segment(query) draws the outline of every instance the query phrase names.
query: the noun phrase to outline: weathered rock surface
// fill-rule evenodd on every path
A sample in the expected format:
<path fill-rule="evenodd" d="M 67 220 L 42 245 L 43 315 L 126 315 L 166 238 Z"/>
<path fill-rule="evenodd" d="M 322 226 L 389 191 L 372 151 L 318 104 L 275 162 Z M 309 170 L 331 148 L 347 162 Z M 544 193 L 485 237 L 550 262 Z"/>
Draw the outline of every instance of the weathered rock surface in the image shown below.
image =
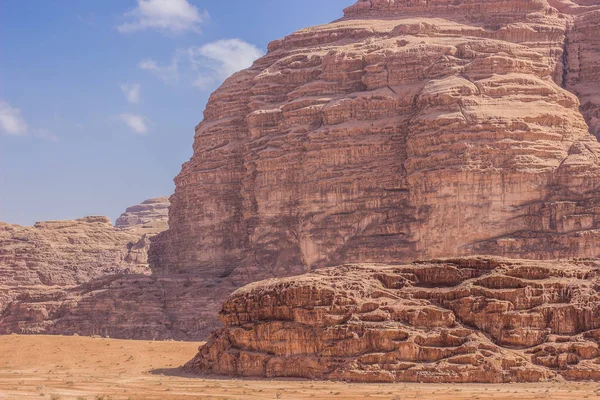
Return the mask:
<path fill-rule="evenodd" d="M 598 19 L 600 0 L 462 0 L 362 0 L 346 10 L 344 18 L 327 25 L 305 29 L 270 44 L 268 54 L 248 69 L 232 76 L 212 96 L 196 132 L 193 157 L 181 168 L 169 213 L 169 229 L 152 238 L 155 218 L 165 223 L 163 198 L 130 208 L 110 230 L 107 221 L 91 221 L 100 239 L 126 244 L 96 248 L 94 235 L 85 238 L 87 252 L 70 251 L 82 247 L 76 234 L 74 246 L 51 244 L 71 239 L 71 227 L 31 250 L 18 237 L 34 234 L 15 227 L 0 246 L 0 255 L 13 273 L 0 293 L 0 332 L 30 332 L 100 334 L 114 337 L 199 339 L 218 324 L 215 315 L 223 299 L 236 288 L 259 279 L 288 276 L 345 263 L 394 263 L 432 257 L 486 254 L 518 258 L 545 259 L 600 256 L 600 146 L 594 135 L 598 135 Z M 546 379 L 568 356 L 553 360 L 551 355 L 571 351 L 569 345 L 542 348 L 536 356 L 513 352 L 485 329 L 459 321 L 457 331 L 449 329 L 446 334 L 477 343 L 476 359 L 485 358 L 483 371 L 457 369 L 457 380 L 488 381 L 495 373 L 503 379 L 511 373 L 523 380 Z M 543 335 L 533 318 L 527 340 Z M 436 363 L 460 356 L 449 349 Z M 426 297 L 432 307 L 447 308 Z M 452 308 L 454 318 L 467 318 Z M 25 265 L 23 276 L 13 272 Z M 153 274 L 146 268 L 148 253 Z M 57 260 L 45 267 L 45 259 Z"/>
<path fill-rule="evenodd" d="M 31 227 L 0 223 L 0 285 L 7 286 L 43 285 L 48 286 L 63 286 L 83 283 L 102 276 L 123 273 L 141 273 L 148 272 L 147 255 L 136 250 L 143 234 L 134 229 L 115 229 L 107 217 L 87 217 L 72 221 L 56 221 L 40 222 Z"/>
<path fill-rule="evenodd" d="M 169 214 L 170 228 L 153 239 L 150 252 L 152 269 L 160 276 L 187 274 L 224 279 L 237 286 L 265 278 L 293 275 L 343 263 L 394 262 L 455 255 L 486 254 L 517 258 L 546 259 L 600 256 L 600 145 L 591 133 L 598 134 L 599 77 L 598 0 L 464 0 L 362 0 L 345 10 L 345 17 L 328 25 L 307 28 L 270 44 L 268 53 L 250 68 L 231 77 L 211 97 L 195 135 L 194 154 L 178 176 Z"/>
<path fill-rule="evenodd" d="M 168 298 L 185 294 L 186 290 L 165 294 L 163 285 L 150 275 L 147 255 L 151 237 L 168 227 L 164 208 L 168 206 L 168 198 L 159 198 L 129 209 L 119 227 L 114 227 L 106 217 L 88 217 L 73 221 L 56 221 L 42 222 L 29 227 L 0 223 L 0 334 L 13 333 L 100 334 L 134 338 L 170 338 L 173 323 L 166 314 L 165 307 Z"/>
<path fill-rule="evenodd" d="M 115 226 L 121 228 L 131 227 L 135 226 L 138 229 L 142 227 L 152 228 L 158 225 L 159 232 L 165 230 L 168 226 L 168 219 L 169 197 L 161 197 L 147 200 L 138 205 L 127 208 L 125 212 L 116 221 Z"/>
<path fill-rule="evenodd" d="M 222 291 L 232 292 L 234 288 L 211 281 L 184 275 L 172 278 L 160 278 L 147 274 L 121 274 L 102 277 L 80 285 L 39 287 L 0 287 L 0 334 L 19 333 L 23 334 L 94 335 L 121 339 L 178 340 L 204 340 L 211 333 L 203 320 L 213 317 L 221 302 Z"/>
<path fill-rule="evenodd" d="M 533 382 L 561 376 L 571 380 L 600 379 L 600 261 L 582 260 L 558 262 L 516 260 L 480 257 L 437 260 L 401 265 L 349 265 L 321 270 L 298 277 L 268 280 L 251 284 L 234 292 L 226 301 L 219 316 L 226 327 L 216 332 L 184 368 L 201 373 L 258 377 L 296 377 L 364 382 Z"/>
<path fill-rule="evenodd" d="M 579 96 L 581 103 L 581 110 L 590 128 L 591 133 L 600 139 L 600 38 L 598 34 L 598 28 L 600 24 L 600 10 L 584 13 L 576 17 L 572 23 L 568 36 L 565 59 L 569 66 L 566 76 L 566 88 Z M 594 4 L 590 0 L 588 4 Z"/>

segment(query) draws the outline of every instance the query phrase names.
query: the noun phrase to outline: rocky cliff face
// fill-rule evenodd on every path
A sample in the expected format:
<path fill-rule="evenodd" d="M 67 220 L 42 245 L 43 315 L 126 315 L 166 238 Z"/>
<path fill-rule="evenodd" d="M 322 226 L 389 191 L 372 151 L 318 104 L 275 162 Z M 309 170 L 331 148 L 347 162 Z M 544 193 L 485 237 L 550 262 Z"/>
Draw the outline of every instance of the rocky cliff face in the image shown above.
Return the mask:
<path fill-rule="evenodd" d="M 296 377 L 364 382 L 533 382 L 561 376 L 570 380 L 600 379 L 600 262 L 594 261 L 548 262 L 511 260 L 498 258 L 458 258 L 400 265 L 350 265 L 322 270 L 299 277 L 269 280 L 249 285 L 233 293 L 225 303 L 220 315 L 225 327 L 215 333 L 185 369 L 195 372 L 257 377 Z"/>
<path fill-rule="evenodd" d="M 232 76 L 211 97 L 195 135 L 194 154 L 178 176 L 169 214 L 170 228 L 154 239 L 150 250 L 152 268 L 160 277 L 180 273 L 229 282 L 234 286 L 274 276 L 286 276 L 347 262 L 393 262 L 451 255 L 488 254 L 520 258 L 545 259 L 572 257 L 596 257 L 600 255 L 600 146 L 593 134 L 598 134 L 598 44 L 596 34 L 600 1 L 538 0 L 495 1 L 403 0 L 362 0 L 346 10 L 344 18 L 327 25 L 307 28 L 270 44 L 268 54 L 248 69 Z"/>
<path fill-rule="evenodd" d="M 600 38 L 597 33 L 600 25 L 600 10 L 583 13 L 576 17 L 570 26 L 566 49 L 565 59 L 569 67 L 565 75 L 566 88 L 579 96 L 581 104 L 581 110 L 590 128 L 591 133 L 600 139 Z M 598 2 L 588 1 L 590 5 Z"/>
<path fill-rule="evenodd" d="M 168 224 L 168 219 L 169 197 L 161 197 L 147 200 L 138 205 L 127 208 L 125 212 L 116 220 L 115 226 L 121 228 L 136 227 L 138 228 L 143 227 L 150 228 L 159 225 L 157 228 L 159 232 L 165 230 Z"/>
<path fill-rule="evenodd" d="M 107 217 L 89 217 L 72 221 L 56 221 L 42 222 L 29 227 L 0 223 L 0 333 L 49 333 L 112 334 L 123 337 L 140 337 L 169 336 L 168 329 L 149 327 L 141 331 L 148 320 L 162 321 L 167 317 L 149 318 L 147 314 L 163 314 L 164 296 L 161 285 L 152 289 L 148 283 L 156 281 L 150 275 L 147 255 L 151 237 L 167 228 L 167 220 L 164 210 L 168 209 L 168 199 L 162 198 L 129 209 L 127 223 L 114 228 Z M 141 289 L 144 285 L 149 287 L 148 293 L 142 293 Z M 147 212 L 148 204 L 158 212 Z M 145 305 L 139 300 L 143 298 L 150 301 Z M 157 292 L 161 301 L 153 301 Z"/>
<path fill-rule="evenodd" d="M 33 227 L 29 227 L 0 223 L 0 284 L 7 286 L 33 286 L 37 285 L 52 286 L 63 286 L 83 283 L 95 278 L 112 274 L 127 273 L 148 273 L 147 256 L 144 251 L 139 251 L 142 234 L 134 229 L 123 230 L 114 228 L 107 217 L 88 217 L 72 221 L 53 221 L 36 223 Z"/>
<path fill-rule="evenodd" d="M 171 339 L 200 341 L 207 338 L 214 323 L 207 325 L 206 319 L 213 319 L 220 305 L 223 292 L 230 293 L 234 288 L 224 285 L 185 275 L 169 278 L 159 278 L 150 274 L 119 274 L 104 276 L 79 285 L 59 286 L 36 286 L 0 287 L 0 334 L 18 333 L 22 334 L 93 335 L 124 339 L 165 340 Z"/>

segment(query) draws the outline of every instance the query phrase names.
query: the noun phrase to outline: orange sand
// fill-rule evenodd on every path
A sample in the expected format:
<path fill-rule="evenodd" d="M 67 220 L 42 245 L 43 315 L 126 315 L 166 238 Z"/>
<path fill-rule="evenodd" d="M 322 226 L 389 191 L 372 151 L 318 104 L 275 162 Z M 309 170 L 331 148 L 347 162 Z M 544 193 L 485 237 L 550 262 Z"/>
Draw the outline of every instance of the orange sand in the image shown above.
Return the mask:
<path fill-rule="evenodd" d="M 0 400 L 46 399 L 57 400 L 75 399 L 98 400 L 134 399 L 138 400 L 211 399 L 219 400 L 230 399 L 384 399 L 388 400 L 425 399 L 455 400 L 462 399 L 476 400 L 493 399 L 525 400 L 530 399 L 600 399 L 600 383 L 579 383 L 557 382 L 537 384 L 485 385 L 352 384 L 311 381 L 255 380 L 224 379 L 189 376 L 181 373 L 177 368 L 194 356 L 199 343 L 135 341 L 80 337 L 0 335 Z"/>

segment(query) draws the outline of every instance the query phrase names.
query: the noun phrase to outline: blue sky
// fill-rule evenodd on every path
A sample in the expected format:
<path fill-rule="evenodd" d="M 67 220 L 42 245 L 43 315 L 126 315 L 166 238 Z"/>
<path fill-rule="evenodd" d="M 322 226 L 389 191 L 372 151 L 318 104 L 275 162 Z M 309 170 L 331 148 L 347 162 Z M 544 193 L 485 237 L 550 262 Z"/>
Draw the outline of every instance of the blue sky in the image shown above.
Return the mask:
<path fill-rule="evenodd" d="M 228 74 L 246 65 L 266 50 L 268 42 L 307 26 L 325 23 L 341 17 L 343 8 L 352 4 L 355 0 L 61 0 L 0 0 L 0 220 L 25 225 L 44 220 L 77 218 L 87 215 L 108 215 L 114 220 L 125 208 L 147 198 L 171 194 L 174 189 L 173 178 L 191 155 L 194 129 L 201 119 L 208 96 Z"/>

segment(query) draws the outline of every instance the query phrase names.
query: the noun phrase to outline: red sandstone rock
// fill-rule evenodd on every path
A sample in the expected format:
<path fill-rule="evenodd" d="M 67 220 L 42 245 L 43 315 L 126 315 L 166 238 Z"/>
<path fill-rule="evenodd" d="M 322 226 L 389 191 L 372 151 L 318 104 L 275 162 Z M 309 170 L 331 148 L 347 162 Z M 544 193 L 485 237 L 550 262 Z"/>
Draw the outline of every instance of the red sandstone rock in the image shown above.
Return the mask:
<path fill-rule="evenodd" d="M 32 332 L 100 334 L 116 337 L 197 339 L 219 324 L 214 316 L 226 295 L 243 284 L 265 278 L 287 276 L 348 262 L 397 262 L 429 257 L 481 254 L 540 259 L 600 256 L 600 209 L 597 205 L 600 181 L 600 145 L 591 133 L 598 134 L 598 45 L 596 31 L 600 0 L 463 0 L 367 0 L 348 8 L 343 19 L 323 26 L 306 29 L 269 44 L 269 53 L 247 70 L 234 75 L 212 95 L 196 134 L 193 155 L 176 179 L 168 230 L 153 238 L 150 253 L 153 276 L 122 274 L 139 265 L 144 275 L 150 233 L 134 241 L 124 241 L 132 232 L 98 225 L 102 238 L 98 245 L 93 235 L 58 250 L 44 244 L 31 253 L 16 234 L 0 244 L 0 269 L 12 262 L 7 279 L 66 285 L 59 287 L 21 287 L 15 282 L 0 292 L 0 332 Z M 582 347 L 562 346 L 535 348 L 546 333 L 535 312 L 524 326 L 509 330 L 495 326 L 476 326 L 469 340 L 488 345 L 476 332 L 485 331 L 508 346 L 530 344 L 536 352 L 526 356 L 541 367 L 524 364 L 504 347 L 495 350 L 488 372 L 460 371 L 463 380 L 488 380 L 493 373 L 529 380 L 547 377 L 549 365 L 567 366 L 573 355 L 591 352 L 587 336 Z M 434 311 L 439 318 L 490 319 L 496 324 L 506 323 L 504 302 L 485 302 L 467 300 L 451 309 L 427 307 L 427 313 L 401 317 L 418 328 Z M 143 223 L 148 215 L 163 215 L 166 208 L 151 202 L 133 208 L 119 219 L 118 226 Z M 512 291 L 515 279 L 492 275 L 481 284 Z M 458 279 L 473 279 L 449 268 L 443 278 L 447 285 L 459 285 Z M 587 310 L 576 308 L 563 311 L 590 318 Z M 24 279 L 14 269 L 25 262 Z M 584 373 L 593 376 L 595 370 L 587 365 Z M 383 317 L 374 311 L 374 322 Z M 39 243 L 53 243 L 54 237 Z"/>
<path fill-rule="evenodd" d="M 220 317 L 226 327 L 214 333 L 209 341 L 184 368 L 200 373 L 258 377 L 296 377 L 364 382 L 533 382 L 560 376 L 572 380 L 600 378 L 600 262 L 588 260 L 558 262 L 513 260 L 497 258 L 457 258 L 400 265 L 346 265 L 292 278 L 274 279 L 251 284 L 233 293 L 224 304 Z"/>
<path fill-rule="evenodd" d="M 163 211 L 153 213 L 141 212 L 142 218 L 136 221 L 129 217 L 129 224 L 114 228 L 107 217 L 88 217 L 73 221 L 57 221 L 41 222 L 29 227 L 0 223 L 0 333 L 18 333 L 97 334 L 104 333 L 122 337 L 170 337 L 171 333 L 166 326 L 154 327 L 167 318 L 163 309 L 165 300 L 162 286 L 151 287 L 150 282 L 156 281 L 150 275 L 147 255 L 151 236 L 167 228 L 167 217 Z M 151 200 L 151 207 L 157 210 L 166 210 L 169 202 L 166 198 Z M 139 212 L 135 207 L 130 209 L 130 215 Z M 148 287 L 148 291 L 142 294 L 141 287 Z"/>
<path fill-rule="evenodd" d="M 581 103 L 581 110 L 590 128 L 590 132 L 600 139 L 600 38 L 598 34 L 598 28 L 600 24 L 600 9 L 593 12 L 588 12 L 576 17 L 570 26 L 565 58 L 569 67 L 565 77 L 567 89 L 578 95 Z"/>
<path fill-rule="evenodd" d="M 0 286 L 31 286 L 35 285 L 56 286 L 63 286 L 83 283 L 95 278 L 112 274 L 125 273 L 148 273 L 147 255 L 136 253 L 135 248 L 142 235 L 135 230 L 115 229 L 107 217 L 87 217 L 73 221 L 52 221 L 36 223 L 33 227 L 29 227 L 0 223 Z"/>
<path fill-rule="evenodd" d="M 597 29 L 600 1 L 538 0 L 427 0 L 362 0 L 345 10 L 345 17 L 330 24 L 305 29 L 270 44 L 268 53 L 250 68 L 231 77 L 211 97 L 195 135 L 194 153 L 175 180 L 176 188 L 169 214 L 170 229 L 154 238 L 150 252 L 152 270 L 161 277 L 182 273 L 223 280 L 237 286 L 261 279 L 291 275 L 348 262 L 395 262 L 452 255 L 489 254 L 519 258 L 546 259 L 600 256 L 600 145 L 592 133 L 598 134 L 599 49 Z M 218 323 L 207 318 L 207 325 Z"/>
<path fill-rule="evenodd" d="M 169 197 L 160 197 L 147 200 L 138 205 L 127 208 L 125 213 L 122 214 L 116 221 L 115 226 L 120 228 L 135 227 L 139 229 L 141 227 L 151 227 L 158 224 L 163 224 L 158 229 L 161 231 L 167 229 L 168 219 Z"/>

